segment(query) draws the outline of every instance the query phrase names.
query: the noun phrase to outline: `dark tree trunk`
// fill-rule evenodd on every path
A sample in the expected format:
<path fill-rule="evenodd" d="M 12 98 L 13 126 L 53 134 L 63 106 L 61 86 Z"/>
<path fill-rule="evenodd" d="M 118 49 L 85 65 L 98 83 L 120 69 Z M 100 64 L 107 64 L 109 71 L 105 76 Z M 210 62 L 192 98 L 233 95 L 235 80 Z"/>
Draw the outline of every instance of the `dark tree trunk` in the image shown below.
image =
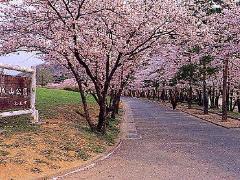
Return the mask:
<path fill-rule="evenodd" d="M 227 91 L 228 87 L 227 89 L 228 73 L 228 59 L 224 59 L 223 62 L 224 62 L 223 77 L 223 83 L 222 98 L 222 121 L 227 121 Z"/>
<path fill-rule="evenodd" d="M 198 101 L 198 105 L 201 106 L 202 106 L 202 94 L 200 90 L 197 90 L 197 94 L 198 98 L 197 96 Z"/>
<path fill-rule="evenodd" d="M 204 79 L 203 84 L 203 100 L 204 110 L 204 114 L 208 114 L 208 99 L 206 86 L 206 82 Z"/>
<path fill-rule="evenodd" d="M 213 89 L 211 91 L 211 99 L 210 97 L 211 106 L 209 107 L 213 108 L 217 108 L 215 106 L 215 87 L 213 87 Z"/>
<path fill-rule="evenodd" d="M 163 89 L 161 93 L 160 99 L 161 99 L 164 103 L 166 99 L 165 98 L 165 89 Z"/>
<path fill-rule="evenodd" d="M 147 93 L 147 98 L 150 99 L 150 90 L 148 90 Z"/>
<path fill-rule="evenodd" d="M 134 89 L 133 92 L 133 97 L 136 97 L 136 94 Z"/>
<path fill-rule="evenodd" d="M 220 95 L 216 95 L 215 100 L 215 108 L 217 108 L 218 110 L 219 106 L 219 102 L 218 104 Z"/>
<path fill-rule="evenodd" d="M 119 112 L 120 98 L 121 98 L 122 90 L 119 90 L 115 95 L 114 100 L 113 98 L 112 109 L 111 118 L 115 119 L 116 118 L 116 114 L 120 113 Z"/>
<path fill-rule="evenodd" d="M 74 68 L 74 67 L 70 62 L 68 58 L 66 56 L 67 62 L 68 60 L 68 65 L 72 72 L 78 84 L 80 94 L 83 106 L 84 114 L 86 120 L 89 126 L 92 131 L 95 130 L 95 126 L 91 119 L 89 111 L 87 102 L 85 94 L 85 92 L 82 85 L 83 85 L 82 79 L 81 78 L 77 72 Z"/>
<path fill-rule="evenodd" d="M 238 111 L 240 114 L 240 99 L 238 97 L 237 101 Z"/>
<path fill-rule="evenodd" d="M 192 98 L 193 94 L 192 89 L 192 85 L 190 81 L 189 93 L 188 100 L 188 108 L 191 109 L 192 107 Z"/>
<path fill-rule="evenodd" d="M 82 101 L 84 111 L 84 115 L 87 122 L 89 126 L 92 131 L 96 128 L 95 127 L 92 121 L 90 116 L 88 107 L 86 98 L 85 93 L 82 86 L 82 82 L 78 82 L 79 89 Z"/>
<path fill-rule="evenodd" d="M 153 100 L 155 100 L 156 96 L 156 90 L 153 90 L 153 94 L 152 92 L 153 96 Z"/>
<path fill-rule="evenodd" d="M 170 90 L 169 93 L 170 97 L 170 101 L 172 105 L 173 110 L 175 110 L 177 106 L 178 98 L 178 93 L 176 89 L 174 90 Z"/>
<path fill-rule="evenodd" d="M 230 111 L 230 86 L 228 82 L 227 89 L 226 101 L 227 107 L 227 111 Z"/>
<path fill-rule="evenodd" d="M 181 90 L 179 99 L 182 104 L 184 101 L 184 94 Z"/>
<path fill-rule="evenodd" d="M 157 98 L 159 102 L 160 100 L 160 92 L 161 91 L 157 90 Z"/>
<path fill-rule="evenodd" d="M 103 99 L 99 100 L 99 114 L 98 118 L 97 131 L 105 133 L 106 131 L 106 100 L 105 98 L 101 98 Z"/>
<path fill-rule="evenodd" d="M 233 90 L 231 90 L 230 93 L 230 99 L 229 97 L 230 101 L 229 105 L 230 107 L 230 111 L 232 111 L 233 113 L 235 106 L 233 104 Z"/>

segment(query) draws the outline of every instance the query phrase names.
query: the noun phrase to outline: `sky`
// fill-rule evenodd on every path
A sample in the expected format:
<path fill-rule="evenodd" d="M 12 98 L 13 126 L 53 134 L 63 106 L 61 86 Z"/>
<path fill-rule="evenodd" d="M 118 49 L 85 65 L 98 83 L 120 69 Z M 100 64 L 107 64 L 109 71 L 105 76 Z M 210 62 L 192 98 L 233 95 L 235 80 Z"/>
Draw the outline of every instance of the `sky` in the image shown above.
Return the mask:
<path fill-rule="evenodd" d="M 10 54 L 6 56 L 0 56 L 0 63 L 13 65 L 17 65 L 25 67 L 29 67 L 38 65 L 43 63 L 43 61 L 42 61 L 36 57 L 37 56 L 33 53 L 19 52 L 21 53 L 16 53 Z"/>
<path fill-rule="evenodd" d="M 43 61 L 37 58 L 35 54 L 33 53 L 19 52 L 21 53 L 14 53 L 4 56 L 0 56 L 0 63 L 4 64 L 17 65 L 23 67 L 29 67 L 38 65 L 43 63 Z M 4 73 L 8 74 L 12 74 L 12 75 L 20 73 L 15 71 L 4 70 Z"/>

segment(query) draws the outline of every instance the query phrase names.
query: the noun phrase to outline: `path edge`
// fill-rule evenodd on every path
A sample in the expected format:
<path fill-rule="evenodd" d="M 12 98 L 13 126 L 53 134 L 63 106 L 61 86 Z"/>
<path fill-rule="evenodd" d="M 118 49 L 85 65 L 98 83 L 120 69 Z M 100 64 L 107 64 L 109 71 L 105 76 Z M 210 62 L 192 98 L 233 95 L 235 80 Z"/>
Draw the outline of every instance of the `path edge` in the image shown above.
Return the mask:
<path fill-rule="evenodd" d="M 228 127 L 211 121 L 209 121 L 201 117 L 199 117 L 196 115 L 190 113 L 182 109 L 178 109 L 178 107 L 175 111 L 181 112 L 191 116 L 198 119 L 198 120 L 206 122 L 214 125 L 220 127 L 227 129 L 239 129 L 239 127 Z M 165 105 L 158 101 L 152 100 L 147 99 L 147 101 L 157 103 L 159 106 L 164 107 L 167 109 L 172 110 L 172 108 Z M 212 114 L 216 114 L 218 113 L 214 113 Z"/>

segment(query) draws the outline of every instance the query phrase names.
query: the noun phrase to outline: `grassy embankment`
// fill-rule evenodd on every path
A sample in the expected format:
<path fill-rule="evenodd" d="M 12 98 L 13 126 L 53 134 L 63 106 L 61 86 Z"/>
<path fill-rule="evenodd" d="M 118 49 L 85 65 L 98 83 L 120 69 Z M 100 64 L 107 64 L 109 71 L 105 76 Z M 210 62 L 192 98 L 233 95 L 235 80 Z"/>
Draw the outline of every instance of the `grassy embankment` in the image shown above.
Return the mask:
<path fill-rule="evenodd" d="M 0 119 L 0 129 L 4 130 L 0 135 L 0 179 L 26 179 L 30 177 L 38 177 L 46 175 L 76 166 L 104 151 L 114 144 L 119 132 L 118 123 L 119 125 L 119 119 L 110 121 L 110 124 L 106 135 L 95 134 L 90 131 L 82 115 L 82 110 L 79 106 L 80 102 L 80 98 L 79 93 L 75 92 L 60 90 L 53 90 L 42 88 L 37 89 L 37 108 L 40 113 L 40 119 L 45 123 L 41 125 L 34 125 L 30 123 L 30 117 L 28 116 Z M 97 106 L 93 97 L 90 96 L 87 98 L 90 105 L 90 109 L 92 117 L 97 119 Z"/>

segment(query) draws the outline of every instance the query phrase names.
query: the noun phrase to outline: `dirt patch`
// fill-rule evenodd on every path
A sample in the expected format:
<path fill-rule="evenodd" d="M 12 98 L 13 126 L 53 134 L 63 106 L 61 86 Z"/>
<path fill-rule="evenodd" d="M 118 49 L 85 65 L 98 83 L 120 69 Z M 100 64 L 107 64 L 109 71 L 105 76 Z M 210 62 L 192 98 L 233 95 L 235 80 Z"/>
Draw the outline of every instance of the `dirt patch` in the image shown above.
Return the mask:
<path fill-rule="evenodd" d="M 6 130 L 0 134 L 0 179 L 32 179 L 54 174 L 74 167 L 79 166 L 103 152 L 113 145 L 118 131 L 115 126 L 110 128 L 109 132 L 105 135 L 96 135 L 90 131 L 84 119 L 81 115 L 81 109 L 75 105 L 65 106 L 57 109 L 57 115 L 55 118 L 44 120 L 44 124 L 40 125 L 28 125 L 27 128 L 16 128 L 13 126 L 19 126 L 19 124 L 13 124 L 11 128 L 10 124 L 5 124 Z M 96 105 L 91 105 L 91 113 L 96 119 L 97 115 Z M 112 130 L 114 130 L 114 136 Z"/>
<path fill-rule="evenodd" d="M 181 110 L 179 111 L 185 112 L 189 114 L 204 120 L 215 124 L 218 125 L 228 128 L 240 128 L 240 121 L 237 119 L 232 118 L 228 117 L 227 121 L 222 122 L 222 117 L 218 114 L 209 112 L 209 114 L 205 115 L 203 112 L 203 110 L 197 108 L 188 109 L 187 106 L 183 105 L 178 105 L 177 108 L 177 110 Z M 172 107 L 170 103 L 164 102 L 160 102 L 161 105 L 171 108 Z"/>

